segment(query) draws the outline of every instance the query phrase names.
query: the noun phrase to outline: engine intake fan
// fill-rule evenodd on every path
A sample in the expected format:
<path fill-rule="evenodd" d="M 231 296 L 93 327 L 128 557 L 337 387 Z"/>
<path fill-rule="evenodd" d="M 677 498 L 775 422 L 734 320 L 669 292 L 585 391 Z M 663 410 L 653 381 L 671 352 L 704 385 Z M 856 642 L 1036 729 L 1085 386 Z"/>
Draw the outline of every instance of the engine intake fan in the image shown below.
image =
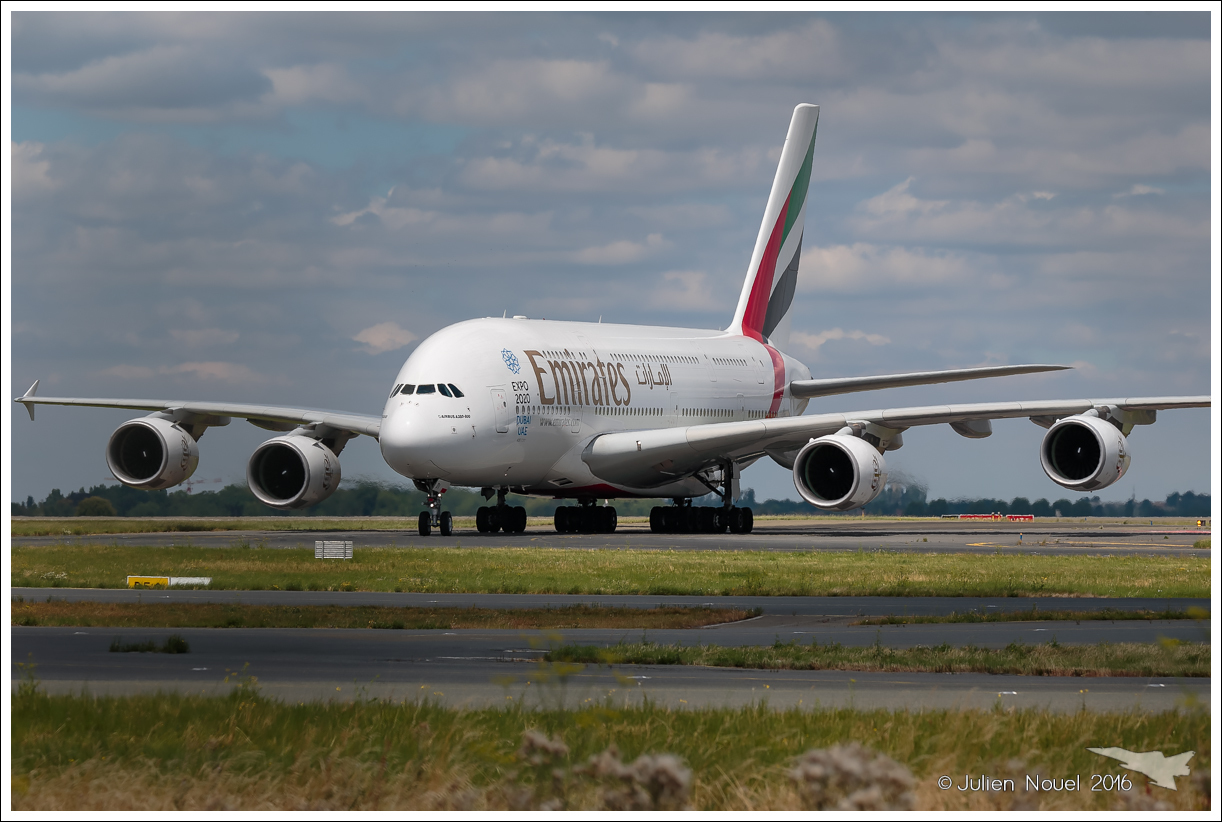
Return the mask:
<path fill-rule="evenodd" d="M 795 485 L 799 493 L 807 502 L 823 510 L 851 510 L 865 505 L 877 497 L 885 485 L 887 473 L 884 459 L 876 448 L 858 437 L 838 434 L 825 436 L 811 441 L 799 453 L 794 462 L 793 471 Z"/>
<path fill-rule="evenodd" d="M 319 440 L 299 435 L 287 435 L 269 440 L 258 447 L 252 455 L 247 465 L 247 479 L 250 490 L 265 505 L 284 510 L 306 507 L 322 501 L 335 492 L 341 479 L 340 463 L 334 452 Z"/>
<path fill-rule="evenodd" d="M 111 435 L 106 448 L 107 465 L 115 478 L 129 487 L 151 490 L 159 490 L 180 484 L 193 474 L 198 464 L 199 454 L 197 441 L 178 423 L 159 417 L 146 417 L 125 422 Z"/>
<path fill-rule="evenodd" d="M 1131 460 L 1126 438 L 1115 425 L 1097 416 L 1083 414 L 1064 418 L 1053 424 L 1043 438 L 1040 451 L 1041 465 L 1047 476 L 1059 485 L 1071 490 L 1086 492 L 1107 487 L 1119 480 L 1127 470 Z"/>

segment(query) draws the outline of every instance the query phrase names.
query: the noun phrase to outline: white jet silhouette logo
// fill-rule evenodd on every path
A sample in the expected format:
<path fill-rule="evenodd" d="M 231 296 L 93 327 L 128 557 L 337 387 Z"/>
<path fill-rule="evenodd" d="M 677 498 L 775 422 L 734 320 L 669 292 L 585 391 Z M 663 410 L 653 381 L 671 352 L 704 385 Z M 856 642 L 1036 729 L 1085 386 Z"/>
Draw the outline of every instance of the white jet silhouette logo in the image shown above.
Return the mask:
<path fill-rule="evenodd" d="M 1195 751 L 1188 751 L 1169 757 L 1159 751 L 1135 752 L 1117 747 L 1087 748 L 1091 752 L 1121 761 L 1123 767 L 1148 776 L 1155 785 L 1172 790 L 1177 790 L 1174 777 L 1179 776 L 1188 776 L 1190 771 L 1186 764 L 1194 755 Z"/>

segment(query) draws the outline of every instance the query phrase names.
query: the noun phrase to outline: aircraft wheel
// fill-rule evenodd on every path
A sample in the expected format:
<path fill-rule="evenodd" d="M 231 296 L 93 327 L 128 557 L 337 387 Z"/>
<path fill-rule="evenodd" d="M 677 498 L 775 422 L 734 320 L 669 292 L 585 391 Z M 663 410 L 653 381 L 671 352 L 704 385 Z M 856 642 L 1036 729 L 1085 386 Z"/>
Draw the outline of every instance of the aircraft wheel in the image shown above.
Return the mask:
<path fill-rule="evenodd" d="M 487 506 L 482 506 L 477 509 L 476 518 L 477 531 L 480 533 L 487 533 L 489 530 L 489 510 Z"/>
<path fill-rule="evenodd" d="M 696 515 L 694 509 L 688 507 L 676 508 L 676 515 L 677 525 L 676 532 L 686 534 L 692 533 L 696 531 Z"/>
<path fill-rule="evenodd" d="M 753 528 L 753 513 L 751 508 L 747 507 L 741 509 L 743 512 L 743 527 L 741 533 L 748 534 L 752 532 Z"/>
<path fill-rule="evenodd" d="M 615 508 L 610 506 L 603 507 L 603 533 L 611 534 L 615 532 L 617 528 L 618 520 L 617 512 Z"/>
<path fill-rule="evenodd" d="M 744 533 L 743 528 L 743 509 L 738 507 L 732 507 L 729 513 L 729 528 L 731 533 L 736 534 Z"/>
<path fill-rule="evenodd" d="M 441 512 L 439 520 L 439 527 L 440 535 L 444 537 L 452 536 L 453 528 L 452 514 L 449 512 Z"/>
<path fill-rule="evenodd" d="M 429 512 L 421 512 L 418 519 L 418 531 L 420 536 L 429 536 L 431 532 L 431 520 Z"/>
<path fill-rule="evenodd" d="M 513 509 L 514 517 L 514 533 L 524 533 L 527 526 L 527 510 L 522 506 L 518 506 Z"/>
<path fill-rule="evenodd" d="M 566 533 L 567 527 L 567 507 L 559 507 L 555 509 L 554 518 L 554 524 L 555 530 L 559 533 Z"/>
<path fill-rule="evenodd" d="M 665 529 L 664 526 L 664 509 L 661 507 L 653 507 L 650 512 L 649 523 L 650 521 L 650 529 L 652 533 L 663 533 Z"/>

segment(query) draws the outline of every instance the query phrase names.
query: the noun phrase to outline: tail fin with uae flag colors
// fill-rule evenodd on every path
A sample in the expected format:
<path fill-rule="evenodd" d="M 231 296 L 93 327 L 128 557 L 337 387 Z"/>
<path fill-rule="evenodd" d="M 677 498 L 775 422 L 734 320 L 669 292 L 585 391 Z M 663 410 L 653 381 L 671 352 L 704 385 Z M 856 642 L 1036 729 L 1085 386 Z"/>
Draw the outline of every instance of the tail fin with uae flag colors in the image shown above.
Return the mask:
<path fill-rule="evenodd" d="M 796 288 L 806 209 L 806 198 L 809 185 L 819 110 L 819 106 L 803 103 L 795 108 L 744 285 L 729 332 L 742 334 L 781 349 L 788 343 L 790 311 Z"/>

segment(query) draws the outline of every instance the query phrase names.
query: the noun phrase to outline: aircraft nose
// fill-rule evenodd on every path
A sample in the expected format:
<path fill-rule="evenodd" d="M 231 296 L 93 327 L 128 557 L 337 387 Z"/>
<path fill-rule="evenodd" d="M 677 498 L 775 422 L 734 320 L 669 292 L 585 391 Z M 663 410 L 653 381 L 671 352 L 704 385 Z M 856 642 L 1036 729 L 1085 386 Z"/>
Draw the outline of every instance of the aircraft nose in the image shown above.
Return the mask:
<path fill-rule="evenodd" d="M 405 403 L 388 412 L 383 419 L 379 439 L 379 443 L 384 459 L 394 469 L 409 476 L 429 474 L 436 470 L 428 467 L 440 458 L 439 447 L 447 443 L 442 441 L 435 425 L 429 425 L 429 416 L 413 405 Z"/>

